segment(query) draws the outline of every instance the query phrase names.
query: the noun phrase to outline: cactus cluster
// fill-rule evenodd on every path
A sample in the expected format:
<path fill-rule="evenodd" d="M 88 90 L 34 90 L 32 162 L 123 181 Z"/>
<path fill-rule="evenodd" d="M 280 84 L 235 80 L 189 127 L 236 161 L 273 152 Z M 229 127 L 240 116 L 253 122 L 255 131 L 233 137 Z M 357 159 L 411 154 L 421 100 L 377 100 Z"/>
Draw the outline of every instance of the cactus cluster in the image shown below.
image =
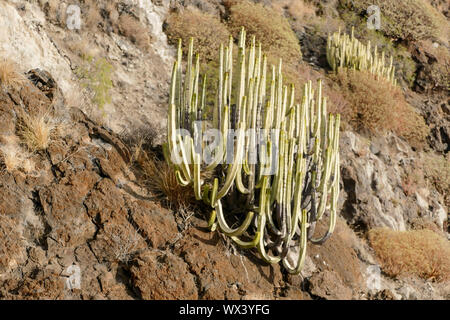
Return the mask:
<path fill-rule="evenodd" d="M 363 71 L 367 71 L 376 76 L 385 78 L 395 86 L 397 82 L 395 78 L 395 66 L 393 66 L 393 57 L 391 56 L 389 65 L 387 67 L 386 62 L 385 53 L 381 51 L 381 57 L 378 53 L 377 46 L 373 47 L 373 54 L 370 40 L 366 46 L 354 37 L 354 27 L 350 36 L 344 33 L 342 35 L 340 30 L 329 36 L 327 42 L 327 60 L 333 71 L 337 71 L 340 68 L 348 68 Z"/>
<path fill-rule="evenodd" d="M 329 238 L 335 227 L 337 203 L 339 192 L 339 137 L 340 115 L 327 115 L 327 100 L 323 95 L 320 80 L 315 91 L 311 81 L 304 85 L 301 103 L 295 104 L 293 85 L 283 85 L 282 62 L 268 70 L 266 57 L 253 37 L 250 48 L 246 48 L 246 34 L 243 28 L 238 42 L 237 57 L 237 67 L 233 65 L 233 38 L 230 37 L 228 46 L 220 46 L 216 102 L 209 110 L 205 103 L 206 77 L 200 77 L 199 55 L 194 56 L 193 39 L 190 40 L 185 72 L 183 77 L 181 40 L 178 49 L 178 57 L 173 67 L 168 116 L 168 140 L 164 147 L 165 158 L 174 168 L 178 182 L 183 185 L 192 185 L 197 199 L 205 202 L 211 209 L 208 225 L 212 231 L 217 229 L 243 248 L 255 248 L 263 259 L 271 264 L 281 262 L 290 273 L 300 273 L 305 260 L 307 241 L 320 244 Z M 327 232 L 318 238 L 314 237 L 315 223 L 326 216 L 329 220 Z M 207 144 L 208 140 L 201 138 L 203 132 L 209 128 L 209 132 L 216 132 L 221 143 Z M 232 86 L 234 76 L 238 76 L 238 85 Z M 212 156 L 205 162 L 205 151 Z"/>

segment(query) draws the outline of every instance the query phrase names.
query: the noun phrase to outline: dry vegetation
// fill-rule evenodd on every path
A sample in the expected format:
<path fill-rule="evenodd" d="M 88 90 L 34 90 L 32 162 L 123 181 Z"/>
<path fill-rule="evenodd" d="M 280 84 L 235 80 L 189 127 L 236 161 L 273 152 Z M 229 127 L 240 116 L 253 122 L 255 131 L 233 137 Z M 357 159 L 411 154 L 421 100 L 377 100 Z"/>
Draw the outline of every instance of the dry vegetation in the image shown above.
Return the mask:
<path fill-rule="evenodd" d="M 151 38 L 145 25 L 133 16 L 129 14 L 122 14 L 119 18 L 118 22 L 119 28 L 121 34 L 129 39 L 140 48 L 145 51 L 149 49 L 151 41 Z"/>
<path fill-rule="evenodd" d="M 167 25 L 166 32 L 170 43 L 177 45 L 178 39 L 182 39 L 183 52 L 187 55 L 189 40 L 190 36 L 194 38 L 194 45 L 195 51 L 199 53 L 201 60 L 205 59 L 208 61 L 218 59 L 219 48 L 221 43 L 226 44 L 228 40 L 229 33 L 225 25 L 221 23 L 217 17 L 194 10 L 186 10 L 182 12 L 174 12 L 169 15 L 166 21 Z"/>
<path fill-rule="evenodd" d="M 442 45 L 434 44 L 429 40 L 426 40 L 418 42 L 417 46 L 426 53 L 426 58 L 429 63 L 424 63 L 424 69 L 422 70 L 424 82 L 425 85 L 430 89 L 450 90 L 450 51 L 446 47 Z"/>
<path fill-rule="evenodd" d="M 3 144 L 0 145 L 0 162 L 1 164 L 0 171 L 4 171 L 11 172 L 18 170 L 22 170 L 24 173 L 29 174 L 34 170 L 35 166 L 31 158 L 31 156 L 27 151 L 22 149 L 19 144 L 18 138 L 15 136 L 2 136 L 2 140 Z"/>
<path fill-rule="evenodd" d="M 271 4 L 274 9 L 280 14 L 285 14 L 294 21 L 297 21 L 301 23 L 310 22 L 316 18 L 316 7 L 312 4 L 303 0 L 274 0 Z"/>
<path fill-rule="evenodd" d="M 56 130 L 56 125 L 53 119 L 46 112 L 42 112 L 35 115 L 23 114 L 21 118 L 18 122 L 17 129 L 17 134 L 20 138 L 22 142 L 30 151 L 34 152 L 43 150 L 47 149 Z"/>
<path fill-rule="evenodd" d="M 425 154 L 424 165 L 424 170 L 427 177 L 431 182 L 440 194 L 444 195 L 444 202 L 447 207 L 447 209 L 450 208 L 450 155 L 449 153 L 445 156 L 437 154 L 430 154 Z"/>
<path fill-rule="evenodd" d="M 391 131 L 404 138 L 413 146 L 418 148 L 422 146 L 429 131 L 424 120 L 406 101 L 400 88 L 396 86 L 392 86 L 389 82 L 381 79 L 377 79 L 369 73 L 351 70 L 339 70 L 335 78 L 341 88 L 345 99 L 349 102 L 348 107 L 351 109 L 343 114 L 348 117 L 346 120 L 353 125 L 356 130 L 363 131 L 367 130 L 372 133 L 381 134 Z"/>
<path fill-rule="evenodd" d="M 450 244 L 445 238 L 430 230 L 425 229 L 400 232 L 387 229 L 374 229 L 369 231 L 369 240 L 371 245 L 374 249 L 384 272 L 390 276 L 394 277 L 417 276 L 429 280 L 442 281 L 446 281 L 450 279 Z"/>
<path fill-rule="evenodd" d="M 185 212 L 192 208 L 196 202 L 192 187 L 192 186 L 183 187 L 177 182 L 173 168 L 168 165 L 166 161 L 160 160 L 153 154 L 143 149 L 142 144 L 138 144 L 133 155 L 133 159 L 142 175 L 142 179 L 152 193 L 156 196 L 168 207 L 181 212 Z"/>
<path fill-rule="evenodd" d="M 104 240 L 109 248 L 110 248 L 113 255 L 113 259 L 117 262 L 128 263 L 133 256 L 138 250 L 142 248 L 141 237 L 136 229 L 129 223 L 123 225 L 113 224 L 109 223 L 104 226 L 103 235 Z"/>
<path fill-rule="evenodd" d="M 0 58 L 0 85 L 3 90 L 6 90 L 20 86 L 25 80 L 25 76 L 21 73 L 20 73 L 18 65 L 13 61 L 7 58 Z"/>
<path fill-rule="evenodd" d="M 360 0 L 356 1 L 346 0 L 339 0 L 341 9 L 347 10 L 356 14 L 366 15 L 366 9 L 371 5 L 377 5 L 380 9 L 382 22 L 381 27 L 382 32 L 388 37 L 399 40 L 414 41 L 430 38 L 439 38 L 446 37 L 446 31 L 447 22 L 444 16 L 434 9 L 427 1 L 421 0 L 404 0 L 400 1 L 384 0 Z"/>
<path fill-rule="evenodd" d="M 298 39 L 292 29 L 287 19 L 273 10 L 260 4 L 255 4 L 246 0 L 243 0 L 231 5 L 229 9 L 230 13 L 228 24 L 230 32 L 237 39 L 242 26 L 247 30 L 247 40 L 251 41 L 252 36 L 256 37 L 257 41 L 261 41 L 262 48 L 268 55 L 283 59 L 284 62 L 290 64 L 296 64 L 300 61 L 302 56 Z"/>

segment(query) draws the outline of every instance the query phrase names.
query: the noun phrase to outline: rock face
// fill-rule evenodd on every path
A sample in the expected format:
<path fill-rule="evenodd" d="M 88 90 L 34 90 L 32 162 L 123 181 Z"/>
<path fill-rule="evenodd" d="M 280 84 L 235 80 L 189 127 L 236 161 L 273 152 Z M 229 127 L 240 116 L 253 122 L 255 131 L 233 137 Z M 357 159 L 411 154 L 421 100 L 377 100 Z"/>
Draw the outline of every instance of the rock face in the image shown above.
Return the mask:
<path fill-rule="evenodd" d="M 421 218 L 442 234 L 446 227 L 447 211 L 442 196 L 435 189 L 410 186 L 405 177 L 417 167 L 421 156 L 395 135 L 369 139 L 350 131 L 341 133 L 341 196 L 339 200 L 340 213 L 334 235 L 322 246 L 309 244 L 305 267 L 300 275 L 289 275 L 278 265 L 265 265 L 253 251 L 241 251 L 219 233 L 206 231 L 206 224 L 199 213 L 180 224 L 184 217 L 159 203 L 141 183 L 132 168 L 133 154 L 121 137 L 156 134 L 155 143 L 159 143 L 164 133 L 169 74 L 174 52 L 162 31 L 164 17 L 169 9 L 169 1 L 121 1 L 149 30 L 153 41 L 147 51 L 140 50 L 126 38 L 113 32 L 69 31 L 64 25 L 52 23 L 36 2 L 9 0 L 0 2 L 0 55 L 18 60 L 28 80 L 18 87 L 0 89 L 0 299 L 450 299 L 448 283 L 431 283 L 418 278 L 393 279 L 380 274 L 378 288 L 371 285 L 373 268 L 379 265 L 363 234 L 369 229 L 379 227 L 408 231 Z M 79 45 L 86 39 L 96 44 L 96 49 L 113 64 L 111 103 L 106 105 L 101 121 L 94 121 L 97 110 L 83 99 L 69 102 L 72 92 L 84 91 L 74 72 L 83 62 L 78 54 L 71 51 L 67 43 Z M 424 100 L 412 96 L 410 103 L 419 109 L 432 127 L 431 143 L 438 152 L 449 152 L 448 102 L 436 96 Z M 43 113 L 49 116 L 45 123 L 52 126 L 51 142 L 45 150 L 30 152 L 18 136 L 21 121 L 27 116 L 38 116 Z M 212 14 L 227 14 L 222 1 L 191 1 L 177 2 L 178 9 L 193 7 Z M 303 58 L 318 67 L 324 65 L 322 49 L 307 51 Z M 306 30 L 302 41 L 323 48 L 324 38 L 315 43 Z M 327 221 L 321 221 L 316 229 L 319 234 L 325 230 Z M 61 6 L 67 6 L 68 2 L 60 1 Z"/>
<path fill-rule="evenodd" d="M 414 196 L 408 196 L 408 190 L 405 184 L 405 177 L 409 171 L 415 170 L 419 159 L 408 145 L 394 135 L 368 140 L 348 131 L 341 135 L 341 168 L 344 193 L 341 198 L 343 208 L 342 215 L 355 229 L 362 231 L 376 227 L 385 227 L 400 231 L 404 231 L 411 222 L 420 217 L 428 217 L 442 227 L 446 216 L 442 217 L 439 195 L 421 189 L 415 190 Z"/>

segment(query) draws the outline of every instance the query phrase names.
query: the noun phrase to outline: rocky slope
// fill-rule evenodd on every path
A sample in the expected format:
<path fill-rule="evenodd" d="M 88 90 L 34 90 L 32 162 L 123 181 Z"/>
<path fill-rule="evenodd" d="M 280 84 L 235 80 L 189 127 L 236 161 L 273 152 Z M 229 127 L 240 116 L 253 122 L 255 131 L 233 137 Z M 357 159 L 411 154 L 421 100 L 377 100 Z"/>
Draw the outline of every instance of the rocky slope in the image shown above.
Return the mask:
<path fill-rule="evenodd" d="M 171 6 L 169 1 L 119 1 L 120 14 L 133 14 L 145 27 L 151 40 L 144 51 L 139 44 L 115 29 L 111 12 L 99 9 L 100 15 L 109 17 L 94 29 L 68 30 L 63 18 L 53 12 L 65 12 L 69 2 L 8 0 L 0 3 L 0 56 L 18 61 L 22 73 L 33 70 L 20 85 L 0 89 L 0 162 L 3 166 L 0 172 L 0 299 L 450 299 L 450 283 L 425 280 L 414 276 L 393 278 L 382 272 L 380 286 L 374 291 L 370 285 L 372 267 L 380 264 L 365 235 L 371 228 L 384 227 L 400 231 L 409 230 L 418 224 L 427 225 L 448 240 L 448 195 L 429 184 L 420 184 L 405 178 L 429 160 L 425 154 L 416 150 L 394 134 L 368 138 L 347 128 L 341 134 L 341 182 L 340 215 L 334 235 L 322 246 L 310 245 L 305 270 L 298 276 L 288 275 L 279 265 L 265 265 L 253 253 L 240 250 L 218 233 L 208 232 L 201 213 L 195 212 L 187 216 L 164 205 L 145 186 L 134 167 L 131 144 L 123 142 L 138 136 L 151 137 L 155 147 L 164 137 L 168 82 L 174 51 L 163 31 L 163 23 Z M 423 115 L 431 129 L 428 148 L 445 155 L 449 149 L 449 101 L 445 94 L 418 89 L 408 93 L 409 102 Z M 110 100 L 99 112 L 77 71 L 88 63 L 86 55 L 104 56 L 112 67 Z M 20 143 L 17 133 L 24 118 L 46 113 L 53 127 L 51 142 L 45 150 L 30 152 Z M 297 32 L 304 48 L 303 59 L 311 64 L 312 74 L 323 68 L 319 60 L 311 61 L 317 43 L 323 43 L 323 37 L 313 37 L 306 27 Z M 222 1 L 185 1 L 171 5 L 179 11 L 191 7 L 217 15 L 226 14 Z M 68 280 L 75 268 L 80 275 L 81 286 L 71 287 Z M 13 169 L 7 166 L 7 158 L 12 152 L 16 161 Z M 426 66 L 423 56 L 418 52 L 416 60 Z M 417 85 L 425 77 L 418 74 Z M 420 178 L 427 178 L 427 173 L 422 171 Z"/>

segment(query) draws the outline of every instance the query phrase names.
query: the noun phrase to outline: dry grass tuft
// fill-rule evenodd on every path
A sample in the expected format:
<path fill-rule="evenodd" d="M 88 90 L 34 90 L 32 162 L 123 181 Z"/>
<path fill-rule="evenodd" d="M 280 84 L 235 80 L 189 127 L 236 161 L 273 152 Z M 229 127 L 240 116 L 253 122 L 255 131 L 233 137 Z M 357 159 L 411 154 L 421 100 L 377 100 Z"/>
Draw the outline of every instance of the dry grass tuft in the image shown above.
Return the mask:
<path fill-rule="evenodd" d="M 56 125 L 54 121 L 48 114 L 44 113 L 38 113 L 40 114 L 32 115 L 24 114 L 18 122 L 17 129 L 17 133 L 21 140 L 27 147 L 30 151 L 34 152 L 43 150 L 47 149 L 56 130 Z"/>
<path fill-rule="evenodd" d="M 26 79 L 24 75 L 20 72 L 17 64 L 13 61 L 7 58 L 0 58 L 0 86 L 5 90 L 9 89 L 14 88 L 23 84 Z"/>
<path fill-rule="evenodd" d="M 147 153 L 140 145 L 133 153 L 133 157 L 142 173 L 144 181 L 151 192 L 163 201 L 166 206 L 179 211 L 186 212 L 193 208 L 196 202 L 192 187 L 193 186 L 188 186 L 184 187 L 180 185 L 176 179 L 174 169 L 168 165 L 166 161 L 160 160 L 153 154 Z"/>
<path fill-rule="evenodd" d="M 385 273 L 393 277 L 417 276 L 427 280 L 442 281 L 446 281 L 450 279 L 450 244 L 445 238 L 434 232 L 426 229 L 400 232 L 387 229 L 373 229 L 369 231 L 369 240 L 372 247 L 373 247 Z"/>
<path fill-rule="evenodd" d="M 218 60 L 218 56 L 219 48 L 221 43 L 226 44 L 228 40 L 229 33 L 225 25 L 221 23 L 219 19 L 212 15 L 200 12 L 196 10 L 187 10 L 177 13 L 171 13 L 166 20 L 167 25 L 166 32 L 170 43 L 177 45 L 178 39 L 182 39 L 183 53 L 187 54 L 188 50 L 189 38 L 194 37 L 194 50 L 199 53 L 201 59 L 206 59 L 207 61 Z"/>
<path fill-rule="evenodd" d="M 302 56 L 300 48 L 299 41 L 291 28 L 287 19 L 272 9 L 261 4 L 255 4 L 246 0 L 242 0 L 230 6 L 230 15 L 228 23 L 230 31 L 236 39 L 243 26 L 247 32 L 247 40 L 250 41 L 254 35 L 257 41 L 261 41 L 263 51 L 270 55 L 282 58 L 284 62 L 288 63 L 296 64 L 300 61 Z"/>
<path fill-rule="evenodd" d="M 424 120 L 406 101 L 400 88 L 396 86 L 392 86 L 389 82 L 382 79 L 377 79 L 370 74 L 366 72 L 351 70 L 340 70 L 334 78 L 340 86 L 345 99 L 350 103 L 347 105 L 350 109 L 342 114 L 349 118 L 343 119 L 352 124 L 355 129 L 359 131 L 369 131 L 370 133 L 381 134 L 391 131 L 404 138 L 414 147 L 418 148 L 422 147 L 429 132 Z"/>
<path fill-rule="evenodd" d="M 33 172 L 35 168 L 35 164 L 31 159 L 31 155 L 26 151 L 21 149 L 18 143 L 18 140 L 16 136 L 2 136 L 4 144 L 0 145 L 0 156 L 2 167 L 3 167 L 0 171 L 5 170 L 9 172 L 13 172 L 17 170 L 20 170 L 27 174 Z"/>
<path fill-rule="evenodd" d="M 133 16 L 129 14 L 123 14 L 119 17 L 118 24 L 120 33 L 129 39 L 140 48 L 144 50 L 148 50 L 150 46 L 151 40 L 147 27 Z"/>

